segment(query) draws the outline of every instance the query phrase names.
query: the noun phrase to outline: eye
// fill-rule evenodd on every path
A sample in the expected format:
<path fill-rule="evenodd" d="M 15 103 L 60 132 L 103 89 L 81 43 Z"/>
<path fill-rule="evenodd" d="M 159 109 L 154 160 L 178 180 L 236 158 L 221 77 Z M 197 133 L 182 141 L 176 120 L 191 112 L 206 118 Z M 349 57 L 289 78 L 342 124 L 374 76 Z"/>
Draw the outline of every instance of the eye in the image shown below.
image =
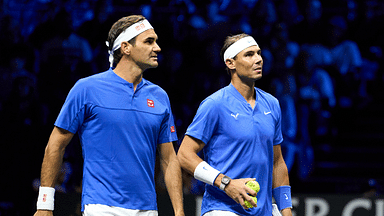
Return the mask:
<path fill-rule="evenodd" d="M 246 54 L 245 52 L 245 57 L 250 57 L 254 55 L 254 52 L 247 52 Z"/>
<path fill-rule="evenodd" d="M 150 45 L 156 42 L 158 40 L 154 39 L 156 38 L 150 37 L 148 38 L 143 42 Z"/>

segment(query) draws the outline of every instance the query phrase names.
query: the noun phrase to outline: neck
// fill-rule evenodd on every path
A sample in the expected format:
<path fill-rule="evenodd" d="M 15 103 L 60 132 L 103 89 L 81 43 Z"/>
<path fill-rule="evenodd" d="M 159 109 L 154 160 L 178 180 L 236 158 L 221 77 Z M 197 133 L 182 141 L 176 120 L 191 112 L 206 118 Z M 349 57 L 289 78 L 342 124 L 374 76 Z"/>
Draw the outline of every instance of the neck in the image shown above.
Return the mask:
<path fill-rule="evenodd" d="M 247 101 L 256 99 L 255 98 L 255 90 L 254 92 L 255 83 L 254 81 L 255 80 L 242 78 L 238 76 L 236 75 L 238 74 L 232 73 L 231 80 L 232 85 L 236 88 Z"/>
<path fill-rule="evenodd" d="M 119 76 L 125 80 L 130 83 L 133 83 L 134 89 L 135 91 L 137 86 L 141 81 L 143 76 L 144 69 L 143 71 L 138 65 L 133 62 L 128 61 L 121 59 L 119 63 L 118 63 L 116 67 L 113 71 Z"/>
<path fill-rule="evenodd" d="M 239 79 L 233 79 L 232 77 L 231 83 L 252 107 L 254 107 L 255 101 L 255 92 L 254 88 L 255 86 L 254 81 L 244 82 Z"/>

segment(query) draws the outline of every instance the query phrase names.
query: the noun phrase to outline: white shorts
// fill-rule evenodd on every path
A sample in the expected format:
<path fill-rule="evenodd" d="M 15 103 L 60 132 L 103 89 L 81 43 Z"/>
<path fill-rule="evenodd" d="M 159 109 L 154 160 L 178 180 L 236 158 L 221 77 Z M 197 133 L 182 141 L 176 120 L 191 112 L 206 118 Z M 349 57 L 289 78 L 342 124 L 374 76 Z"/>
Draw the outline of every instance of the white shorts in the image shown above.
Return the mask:
<path fill-rule="evenodd" d="M 204 214 L 203 216 L 241 216 L 237 214 L 229 211 L 213 210 L 214 211 L 210 211 Z M 273 209 L 272 216 L 281 216 L 281 213 L 278 211 L 277 206 L 276 204 L 273 204 Z"/>
<path fill-rule="evenodd" d="M 135 210 L 122 208 L 118 207 L 110 206 L 99 204 L 86 204 L 84 208 L 84 212 L 81 214 L 84 216 L 117 216 L 115 215 L 124 216 L 158 216 L 158 211 L 156 210 Z"/>
<path fill-rule="evenodd" d="M 229 211 L 215 210 L 211 210 L 213 211 L 210 211 L 204 214 L 203 216 L 241 216 L 237 214 Z"/>

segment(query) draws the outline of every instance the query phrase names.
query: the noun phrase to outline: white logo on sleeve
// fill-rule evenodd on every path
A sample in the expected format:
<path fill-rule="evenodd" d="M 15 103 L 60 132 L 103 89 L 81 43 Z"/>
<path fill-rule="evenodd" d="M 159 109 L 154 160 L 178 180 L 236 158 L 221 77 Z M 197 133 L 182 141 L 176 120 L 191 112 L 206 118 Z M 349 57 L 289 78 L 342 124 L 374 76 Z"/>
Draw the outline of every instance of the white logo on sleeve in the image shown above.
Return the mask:
<path fill-rule="evenodd" d="M 267 112 L 264 111 L 264 114 L 267 115 L 271 113 L 271 111 Z"/>
<path fill-rule="evenodd" d="M 236 120 L 239 114 L 238 112 L 235 116 L 232 112 L 231 115 L 231 116 L 235 118 Z"/>

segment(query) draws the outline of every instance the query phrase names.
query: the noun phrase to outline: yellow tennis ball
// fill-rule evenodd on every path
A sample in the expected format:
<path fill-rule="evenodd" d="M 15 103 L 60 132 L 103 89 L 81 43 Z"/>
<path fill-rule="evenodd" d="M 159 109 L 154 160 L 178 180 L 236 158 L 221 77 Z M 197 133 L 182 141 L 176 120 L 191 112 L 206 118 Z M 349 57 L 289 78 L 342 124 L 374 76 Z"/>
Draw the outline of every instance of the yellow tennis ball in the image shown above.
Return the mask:
<path fill-rule="evenodd" d="M 247 186 L 253 190 L 257 193 L 259 192 L 260 188 L 260 186 L 258 182 L 256 181 L 249 181 L 246 183 L 246 187 Z"/>
<path fill-rule="evenodd" d="M 260 188 L 260 186 L 258 182 L 256 181 L 248 181 L 246 184 L 246 186 L 250 188 L 256 192 L 257 193 L 259 192 Z M 246 207 L 251 208 L 253 207 L 252 204 L 245 200 L 245 203 Z M 257 205 L 257 198 L 253 196 L 251 196 L 252 198 L 255 202 Z"/>
<path fill-rule="evenodd" d="M 248 207 L 249 208 L 253 208 L 254 206 L 249 202 L 245 200 L 245 202 L 244 202 L 247 208 Z M 251 195 L 252 198 L 255 202 L 257 205 L 257 198 L 252 196 Z"/>

